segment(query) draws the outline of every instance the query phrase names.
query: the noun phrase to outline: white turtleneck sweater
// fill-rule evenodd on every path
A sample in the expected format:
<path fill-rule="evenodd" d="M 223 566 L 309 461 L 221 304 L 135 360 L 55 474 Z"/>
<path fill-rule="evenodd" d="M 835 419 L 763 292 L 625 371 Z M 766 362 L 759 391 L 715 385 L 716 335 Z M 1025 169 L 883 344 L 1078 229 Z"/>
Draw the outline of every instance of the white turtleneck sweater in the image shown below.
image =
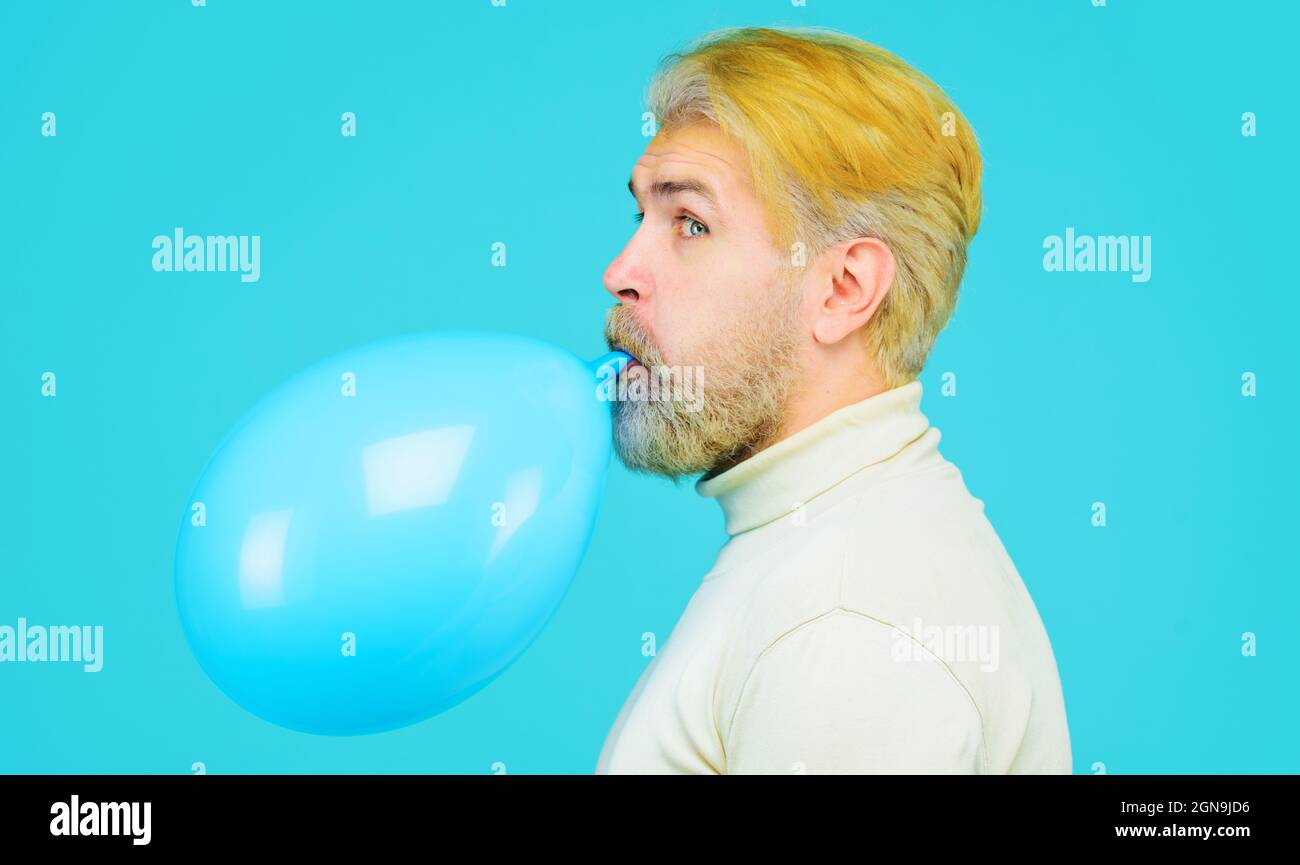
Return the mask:
<path fill-rule="evenodd" d="M 915 381 L 841 409 L 696 487 L 699 494 L 719 500 L 729 539 L 623 705 L 600 753 L 596 773 L 1070 773 L 1071 751 L 1058 668 L 1040 617 L 1010 557 L 956 468 L 936 448 L 941 436 L 920 410 L 921 383 Z"/>

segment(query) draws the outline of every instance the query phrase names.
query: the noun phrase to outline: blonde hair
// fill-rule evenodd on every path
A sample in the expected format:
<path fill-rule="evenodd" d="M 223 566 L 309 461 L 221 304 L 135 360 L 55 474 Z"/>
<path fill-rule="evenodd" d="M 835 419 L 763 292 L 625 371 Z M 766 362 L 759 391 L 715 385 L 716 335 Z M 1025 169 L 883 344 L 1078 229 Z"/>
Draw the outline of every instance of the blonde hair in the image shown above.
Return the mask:
<path fill-rule="evenodd" d="M 688 51 L 665 56 L 649 88 L 647 102 L 661 126 L 671 127 L 708 119 L 745 146 L 754 189 L 779 247 L 791 251 L 802 241 L 809 261 L 839 241 L 862 236 L 876 237 L 890 246 L 898 272 L 890 289 L 863 334 L 888 389 L 916 379 L 935 340 L 955 308 L 969 244 L 979 225 L 981 160 L 973 130 L 957 108 L 931 80 L 889 52 L 848 35 L 821 28 L 728 28 L 703 35 Z"/>

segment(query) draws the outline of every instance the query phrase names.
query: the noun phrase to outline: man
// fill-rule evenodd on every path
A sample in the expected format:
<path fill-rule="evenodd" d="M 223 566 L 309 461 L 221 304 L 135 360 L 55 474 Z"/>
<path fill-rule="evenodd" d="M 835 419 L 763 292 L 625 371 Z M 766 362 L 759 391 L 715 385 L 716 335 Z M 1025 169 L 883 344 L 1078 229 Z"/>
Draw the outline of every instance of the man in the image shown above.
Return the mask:
<path fill-rule="evenodd" d="M 696 490 L 723 508 L 729 540 L 616 718 L 596 765 L 599 773 L 1067 773 L 1072 766 L 1059 672 L 1040 617 L 1007 553 L 960 474 L 937 450 L 940 434 L 919 410 L 921 365 L 952 310 L 980 212 L 980 156 L 969 124 L 936 85 L 894 55 L 831 30 L 736 29 L 715 33 L 663 66 L 648 99 L 661 127 L 631 172 L 641 225 L 603 278 L 618 303 L 607 318 L 606 341 L 638 359 L 624 377 L 698 373 L 704 400 L 626 399 L 612 403 L 617 453 L 629 468 L 676 478 L 700 473 Z"/>

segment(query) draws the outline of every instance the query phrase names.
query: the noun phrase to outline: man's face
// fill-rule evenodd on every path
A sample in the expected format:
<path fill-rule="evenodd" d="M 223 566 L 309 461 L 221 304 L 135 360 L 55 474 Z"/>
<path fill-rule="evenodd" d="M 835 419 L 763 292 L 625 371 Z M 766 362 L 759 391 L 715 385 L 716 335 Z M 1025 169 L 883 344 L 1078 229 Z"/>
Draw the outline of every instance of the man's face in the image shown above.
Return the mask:
<path fill-rule="evenodd" d="M 786 253 L 776 248 L 752 188 L 744 150 L 712 123 L 701 122 L 658 133 L 633 168 L 630 185 L 643 218 L 633 237 L 604 273 L 605 288 L 621 303 L 609 311 L 605 336 L 611 348 L 626 350 L 643 364 L 625 371 L 624 377 L 693 382 L 702 393 L 693 399 L 655 398 L 612 402 L 616 451 L 629 468 L 671 476 L 721 471 L 769 443 L 778 432 L 798 370 L 801 299 Z"/>

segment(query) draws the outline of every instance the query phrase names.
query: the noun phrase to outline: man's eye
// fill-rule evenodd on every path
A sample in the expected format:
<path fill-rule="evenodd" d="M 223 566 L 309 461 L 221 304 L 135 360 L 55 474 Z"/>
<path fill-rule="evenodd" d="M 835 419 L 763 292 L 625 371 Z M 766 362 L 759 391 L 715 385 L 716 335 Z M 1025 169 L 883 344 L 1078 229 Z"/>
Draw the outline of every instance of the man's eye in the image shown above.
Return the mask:
<path fill-rule="evenodd" d="M 675 216 L 675 221 L 680 222 L 684 222 L 699 226 L 702 230 L 698 232 L 692 232 L 689 224 L 687 228 L 687 237 L 697 237 L 702 235 L 708 233 L 708 228 L 700 221 L 686 215 Z M 638 212 L 634 214 L 634 221 L 639 224 L 643 222 L 644 216 L 644 212 Z"/>
<path fill-rule="evenodd" d="M 688 223 L 686 236 L 691 238 L 700 236 L 704 234 L 708 233 L 708 228 L 700 221 L 686 215 L 677 216 L 676 221 L 684 221 Z M 694 224 L 703 230 L 697 233 L 691 233 L 690 224 Z"/>

